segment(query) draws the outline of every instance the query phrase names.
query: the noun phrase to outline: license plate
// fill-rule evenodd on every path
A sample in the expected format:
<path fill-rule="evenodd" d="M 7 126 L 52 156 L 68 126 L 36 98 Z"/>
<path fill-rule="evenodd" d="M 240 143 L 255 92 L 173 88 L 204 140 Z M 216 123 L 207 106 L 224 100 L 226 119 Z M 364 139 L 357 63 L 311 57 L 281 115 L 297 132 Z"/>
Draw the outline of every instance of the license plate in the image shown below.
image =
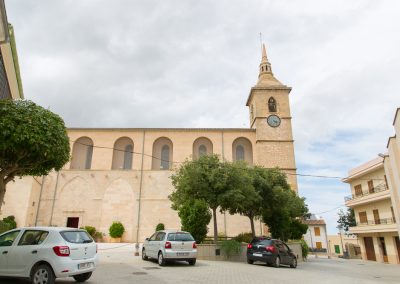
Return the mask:
<path fill-rule="evenodd" d="M 190 254 L 188 253 L 177 253 L 177 256 L 187 256 Z"/>
<path fill-rule="evenodd" d="M 260 257 L 262 257 L 262 254 L 258 253 L 253 253 L 253 256 Z"/>
<path fill-rule="evenodd" d="M 85 269 L 93 267 L 93 263 L 92 262 L 88 262 L 86 263 L 82 263 L 78 264 L 78 269 Z"/>

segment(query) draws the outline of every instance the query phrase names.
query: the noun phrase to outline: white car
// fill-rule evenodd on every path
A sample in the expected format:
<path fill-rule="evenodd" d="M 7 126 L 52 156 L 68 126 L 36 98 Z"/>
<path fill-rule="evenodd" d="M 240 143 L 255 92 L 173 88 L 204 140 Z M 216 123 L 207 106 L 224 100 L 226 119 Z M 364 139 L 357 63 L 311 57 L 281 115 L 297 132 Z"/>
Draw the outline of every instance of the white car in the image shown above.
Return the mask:
<path fill-rule="evenodd" d="M 176 260 L 187 261 L 191 265 L 195 265 L 197 256 L 197 248 L 196 243 L 194 239 L 190 233 L 186 232 L 178 231 L 165 230 L 161 231 L 158 231 L 151 236 L 152 237 L 146 239 L 143 245 L 142 252 L 142 259 L 146 260 L 149 258 L 153 258 L 158 260 L 158 264 L 161 266 L 165 265 L 167 261 L 172 260 Z"/>
<path fill-rule="evenodd" d="M 71 228 L 49 227 L 28 227 L 26 228 L 20 228 L 8 231 L 0 235 L 0 276 L 4 277 L 18 277 L 29 278 L 33 284 L 53 284 L 56 278 L 67 277 L 71 276 L 78 282 L 83 282 L 89 279 L 96 267 L 98 261 L 97 256 L 97 245 L 85 230 Z"/>

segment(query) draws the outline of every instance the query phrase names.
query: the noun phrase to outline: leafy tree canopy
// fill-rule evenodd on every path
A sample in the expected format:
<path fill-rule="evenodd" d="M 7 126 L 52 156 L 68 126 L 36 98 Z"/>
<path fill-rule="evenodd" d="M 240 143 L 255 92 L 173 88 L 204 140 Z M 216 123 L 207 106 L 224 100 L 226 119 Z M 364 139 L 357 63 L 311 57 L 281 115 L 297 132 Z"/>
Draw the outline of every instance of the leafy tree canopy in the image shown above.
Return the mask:
<path fill-rule="evenodd" d="M 179 208 L 185 204 L 189 200 L 202 200 L 212 209 L 214 225 L 214 241 L 217 242 L 218 234 L 216 218 L 216 213 L 217 209 L 221 204 L 223 199 L 223 195 L 227 193 L 232 185 L 232 183 L 229 177 L 229 170 L 226 163 L 220 161 L 218 156 L 214 154 L 215 155 L 205 155 L 194 161 L 185 161 L 175 174 L 171 176 L 173 186 L 175 187 L 175 190 L 169 197 L 172 202 L 172 208 L 179 211 Z"/>
<path fill-rule="evenodd" d="M 30 175 L 34 176 L 47 175 L 52 169 L 60 170 L 67 161 L 68 163 L 70 150 L 69 141 L 65 125 L 61 117 L 30 101 L 18 100 L 19 101 L 0 100 L 0 209 L 3 202 L 6 186 L 14 177 Z"/>
<path fill-rule="evenodd" d="M 341 209 L 339 210 L 338 215 L 339 217 L 337 222 L 338 224 L 337 228 L 340 230 L 341 228 L 346 233 L 344 234 L 349 234 L 349 227 L 356 226 L 356 222 L 354 212 L 355 211 L 351 208 L 347 208 L 347 212 L 345 212 Z"/>

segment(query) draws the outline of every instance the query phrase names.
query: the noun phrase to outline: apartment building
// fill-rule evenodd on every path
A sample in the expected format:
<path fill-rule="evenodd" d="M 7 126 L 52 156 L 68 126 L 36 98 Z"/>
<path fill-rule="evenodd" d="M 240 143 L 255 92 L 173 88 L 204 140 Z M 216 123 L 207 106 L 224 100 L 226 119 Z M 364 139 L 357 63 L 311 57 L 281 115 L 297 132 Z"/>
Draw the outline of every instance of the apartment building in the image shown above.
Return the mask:
<path fill-rule="evenodd" d="M 345 197 L 345 205 L 354 209 L 356 221 L 356 226 L 350 228 L 350 233 L 357 235 L 361 250 L 362 259 L 395 264 L 399 263 L 400 248 L 398 231 L 387 178 L 382 157 L 378 157 L 366 163 L 349 171 L 348 176 L 343 181 L 349 184 L 351 189 L 352 195 Z"/>

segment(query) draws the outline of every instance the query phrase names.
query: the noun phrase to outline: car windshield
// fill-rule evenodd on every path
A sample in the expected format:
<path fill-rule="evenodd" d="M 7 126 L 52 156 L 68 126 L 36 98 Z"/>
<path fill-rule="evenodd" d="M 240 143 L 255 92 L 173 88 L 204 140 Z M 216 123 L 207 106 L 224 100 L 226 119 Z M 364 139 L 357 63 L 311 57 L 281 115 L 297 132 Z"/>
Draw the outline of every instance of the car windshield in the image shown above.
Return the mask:
<path fill-rule="evenodd" d="M 63 231 L 59 233 L 61 234 L 61 235 L 67 242 L 74 243 L 81 243 L 79 244 L 85 243 L 89 243 L 93 242 L 93 240 L 87 232 L 83 231 Z"/>
<path fill-rule="evenodd" d="M 168 241 L 194 241 L 194 238 L 190 235 L 192 234 L 186 233 L 170 233 L 168 236 Z"/>

